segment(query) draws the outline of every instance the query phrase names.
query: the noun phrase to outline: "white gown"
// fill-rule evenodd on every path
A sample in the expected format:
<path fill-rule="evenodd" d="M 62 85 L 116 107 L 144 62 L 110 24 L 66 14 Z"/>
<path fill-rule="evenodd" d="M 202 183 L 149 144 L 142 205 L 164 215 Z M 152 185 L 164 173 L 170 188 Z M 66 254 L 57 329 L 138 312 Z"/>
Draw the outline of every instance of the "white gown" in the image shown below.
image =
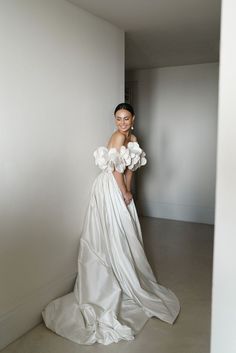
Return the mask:
<path fill-rule="evenodd" d="M 120 190 L 112 172 L 115 169 L 122 173 L 127 168 L 135 170 L 146 163 L 145 154 L 136 142 L 130 142 L 127 147 L 122 146 L 119 152 L 113 148 L 109 150 L 105 147 L 100 147 L 94 152 L 95 162 L 102 170 L 95 180 L 92 187 L 91 196 L 80 239 L 78 261 L 78 273 L 73 292 L 54 300 L 47 305 L 42 314 L 46 326 L 58 334 L 75 342 L 88 345 L 98 342 L 105 345 L 122 340 L 132 340 L 150 317 L 155 317 L 173 325 L 180 309 L 179 301 L 172 291 L 158 284 L 146 257 L 143 246 L 142 235 L 134 201 L 126 206 Z"/>

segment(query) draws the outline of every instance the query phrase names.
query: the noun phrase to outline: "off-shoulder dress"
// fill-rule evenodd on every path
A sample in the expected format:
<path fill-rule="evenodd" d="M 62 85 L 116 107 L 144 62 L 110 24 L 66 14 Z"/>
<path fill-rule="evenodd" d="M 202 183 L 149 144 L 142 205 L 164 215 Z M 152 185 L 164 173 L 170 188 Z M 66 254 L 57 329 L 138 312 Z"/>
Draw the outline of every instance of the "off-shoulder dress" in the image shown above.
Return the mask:
<path fill-rule="evenodd" d="M 128 147 L 122 146 L 119 151 L 114 148 L 99 147 L 94 153 L 95 162 L 102 170 L 95 180 L 93 184 L 82 232 L 79 240 L 78 273 L 73 292 L 54 300 L 47 305 L 42 314 L 47 327 L 58 334 L 75 342 L 88 345 L 98 342 L 105 345 L 122 340 L 132 340 L 150 317 L 156 317 L 172 325 L 179 313 L 180 305 L 177 297 L 171 290 L 158 284 L 144 252 L 142 234 L 134 200 L 127 206 L 112 172 L 116 170 L 122 174 L 127 167 L 133 171 L 146 164 L 146 155 L 137 142 L 129 142 Z"/>

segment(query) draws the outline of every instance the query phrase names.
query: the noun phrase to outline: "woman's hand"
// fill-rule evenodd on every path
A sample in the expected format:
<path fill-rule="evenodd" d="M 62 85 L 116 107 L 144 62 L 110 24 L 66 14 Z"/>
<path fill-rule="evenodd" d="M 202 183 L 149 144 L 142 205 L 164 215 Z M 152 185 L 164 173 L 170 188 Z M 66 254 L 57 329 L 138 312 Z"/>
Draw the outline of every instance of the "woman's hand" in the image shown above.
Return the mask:
<path fill-rule="evenodd" d="M 124 200 L 127 206 L 128 205 L 129 205 L 133 198 L 132 193 L 128 191 L 126 191 L 123 195 Z"/>

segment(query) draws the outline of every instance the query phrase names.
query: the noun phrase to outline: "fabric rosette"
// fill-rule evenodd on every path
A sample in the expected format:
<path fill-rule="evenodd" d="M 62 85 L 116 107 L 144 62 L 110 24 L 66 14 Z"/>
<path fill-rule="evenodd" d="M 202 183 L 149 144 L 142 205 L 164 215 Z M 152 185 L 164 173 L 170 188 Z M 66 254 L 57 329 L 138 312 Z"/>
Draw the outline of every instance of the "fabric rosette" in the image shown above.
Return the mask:
<path fill-rule="evenodd" d="M 120 173 L 123 173 L 126 167 L 125 161 L 124 158 L 122 158 L 121 154 L 118 152 L 116 148 L 111 148 L 108 152 L 109 158 L 110 156 L 109 163 L 112 167 L 113 166 L 112 172 L 114 169 L 116 170 Z"/>
<path fill-rule="evenodd" d="M 137 170 L 139 167 L 144 166 L 147 162 L 146 157 L 146 153 L 140 148 L 138 143 L 136 142 L 129 142 L 127 147 L 129 151 L 131 160 L 131 162 L 128 166 L 129 169 L 133 171 Z"/>
<path fill-rule="evenodd" d="M 111 148 L 109 151 L 106 147 L 100 146 L 94 153 L 95 160 L 95 164 L 101 169 L 108 172 L 112 172 L 116 170 L 121 173 L 123 173 L 126 167 L 126 166 L 125 162 L 116 148 Z"/>
<path fill-rule="evenodd" d="M 95 163 L 100 169 L 104 170 L 106 169 L 109 162 L 109 158 L 108 151 L 106 147 L 98 147 L 93 154 L 95 159 Z"/>
<path fill-rule="evenodd" d="M 124 162 L 125 164 L 125 166 L 129 166 L 131 163 L 131 157 L 130 152 L 128 148 L 124 146 L 121 146 L 120 151 L 120 156 Z"/>

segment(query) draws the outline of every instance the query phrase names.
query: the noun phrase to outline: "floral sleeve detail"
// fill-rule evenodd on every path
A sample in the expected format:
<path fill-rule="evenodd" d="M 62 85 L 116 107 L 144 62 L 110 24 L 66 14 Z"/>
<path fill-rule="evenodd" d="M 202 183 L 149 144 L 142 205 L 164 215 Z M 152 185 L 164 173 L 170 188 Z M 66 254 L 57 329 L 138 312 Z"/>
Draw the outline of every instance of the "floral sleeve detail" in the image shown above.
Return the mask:
<path fill-rule="evenodd" d="M 127 166 L 130 170 L 134 171 L 147 163 L 146 156 L 145 152 L 140 148 L 138 142 L 129 142 L 127 147 L 121 145 L 120 152 L 115 148 L 108 149 L 102 146 L 97 148 L 97 149 L 94 153 L 95 163 L 98 167 L 104 171 L 111 172 L 116 170 L 122 174 L 125 170 Z"/>
<path fill-rule="evenodd" d="M 119 152 L 114 148 L 112 148 L 109 150 L 105 147 L 99 147 L 94 153 L 95 160 L 95 164 L 101 169 L 108 172 L 112 172 L 116 170 L 121 173 L 123 173 L 126 167 L 124 160 L 121 157 Z"/>
<path fill-rule="evenodd" d="M 131 163 L 129 163 L 128 168 L 133 171 L 137 170 L 139 167 L 143 166 L 147 163 L 146 154 L 139 146 L 140 145 L 136 142 L 129 142 L 127 148 L 129 151 L 131 159 Z"/>

